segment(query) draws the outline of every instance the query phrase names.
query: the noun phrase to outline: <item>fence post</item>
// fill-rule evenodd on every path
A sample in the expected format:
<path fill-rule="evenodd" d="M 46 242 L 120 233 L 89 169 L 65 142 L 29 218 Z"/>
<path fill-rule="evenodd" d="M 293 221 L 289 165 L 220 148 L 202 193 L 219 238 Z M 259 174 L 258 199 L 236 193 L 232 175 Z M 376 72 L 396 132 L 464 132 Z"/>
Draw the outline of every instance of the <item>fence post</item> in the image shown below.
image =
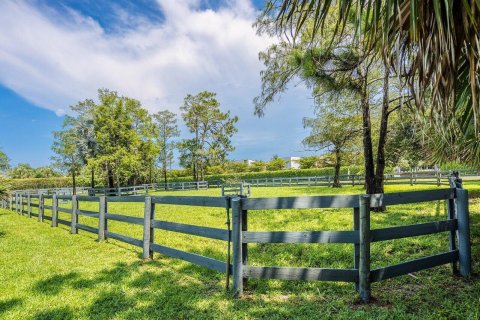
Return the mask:
<path fill-rule="evenodd" d="M 359 237 L 360 241 L 359 248 L 360 252 L 359 253 L 359 291 L 361 298 L 364 302 L 368 302 L 371 298 L 370 277 L 370 243 L 371 239 L 370 228 L 370 195 L 361 195 L 359 198 Z"/>
<path fill-rule="evenodd" d="M 29 193 L 27 196 L 27 212 L 28 218 L 31 218 L 31 196 Z"/>
<path fill-rule="evenodd" d="M 58 202 L 57 195 L 55 194 L 53 194 L 52 199 L 52 215 L 51 226 L 53 227 L 57 227 L 58 223 L 58 209 L 57 211 Z"/>
<path fill-rule="evenodd" d="M 460 274 L 464 277 L 469 277 L 471 273 L 471 254 L 470 237 L 469 220 L 468 197 L 468 190 L 456 188 L 456 193 L 457 197 L 456 202 L 456 209 L 458 225 L 458 229 L 457 233 L 458 237 L 459 260 L 460 270 Z"/>
<path fill-rule="evenodd" d="M 236 297 L 240 297 L 243 293 L 244 285 L 243 271 L 244 267 L 244 262 L 246 262 L 246 258 L 247 252 L 244 252 L 245 247 L 242 240 L 242 230 L 246 228 L 243 225 L 246 219 L 242 217 L 243 215 L 241 199 L 240 197 L 235 197 L 231 199 L 232 213 L 232 240 L 233 262 L 232 269 L 233 281 L 234 293 Z"/>
<path fill-rule="evenodd" d="M 361 246 L 358 243 L 354 244 L 354 269 L 359 269 L 360 248 L 360 247 Z M 359 231 L 359 209 L 360 208 L 357 207 L 353 208 L 353 230 L 355 231 Z M 358 280 L 355 284 L 357 292 L 358 290 L 359 292 L 359 285 Z"/>
<path fill-rule="evenodd" d="M 77 197 L 76 195 L 72 195 L 72 203 L 71 222 L 71 234 L 77 234 L 78 232 L 77 226 L 76 226 L 78 222 L 78 202 Z"/>
<path fill-rule="evenodd" d="M 446 202 L 447 207 L 448 219 L 451 220 L 456 219 L 455 208 L 455 203 L 454 199 L 447 199 Z M 456 230 L 451 230 L 449 234 L 449 249 L 450 251 L 454 251 L 457 249 L 456 244 Z M 457 268 L 457 262 L 455 261 L 451 263 L 453 273 L 457 273 L 458 269 Z"/>
<path fill-rule="evenodd" d="M 38 222 L 43 222 L 44 204 L 44 199 L 43 194 L 39 194 L 39 201 L 38 218 Z"/>
<path fill-rule="evenodd" d="M 20 214 L 23 215 L 24 215 L 23 211 L 24 207 L 23 202 L 23 194 L 20 194 Z"/>
<path fill-rule="evenodd" d="M 99 212 L 98 233 L 98 241 L 104 241 L 106 237 L 105 236 L 105 231 L 107 227 L 106 216 L 107 207 L 106 196 L 100 196 L 99 199 Z"/>
<path fill-rule="evenodd" d="M 13 210 L 13 197 L 10 193 L 9 200 L 9 209 L 12 210 Z"/>
<path fill-rule="evenodd" d="M 150 244 L 154 243 L 154 228 L 152 224 L 155 217 L 155 205 L 152 201 L 151 196 L 146 196 L 145 199 L 144 213 L 143 234 L 143 259 L 153 259 L 153 252 L 150 248 Z"/>

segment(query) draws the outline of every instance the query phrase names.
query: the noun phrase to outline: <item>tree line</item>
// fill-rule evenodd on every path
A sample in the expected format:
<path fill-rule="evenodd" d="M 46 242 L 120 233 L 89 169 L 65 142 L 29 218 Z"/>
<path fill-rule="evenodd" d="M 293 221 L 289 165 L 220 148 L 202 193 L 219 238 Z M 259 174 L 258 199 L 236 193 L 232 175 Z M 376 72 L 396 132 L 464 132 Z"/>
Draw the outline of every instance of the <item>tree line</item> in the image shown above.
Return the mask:
<path fill-rule="evenodd" d="M 180 134 L 177 115 L 167 110 L 163 110 L 153 114 L 149 113 L 138 100 L 120 95 L 116 92 L 101 88 L 98 92 L 98 102 L 91 99 L 83 100 L 71 107 L 72 114 L 65 117 L 62 130 L 54 132 L 54 140 L 52 148 L 56 155 L 53 158 L 55 165 L 72 175 L 72 185 L 76 186 L 76 178 L 83 170 L 91 173 L 91 187 L 95 187 L 96 175 L 100 176 L 106 186 L 110 188 L 141 183 L 152 183 L 156 172 L 159 168 L 166 183 L 174 155 L 174 150 L 177 149 L 180 155 L 180 164 L 191 172 L 195 180 L 203 179 L 206 167 L 225 163 L 228 154 L 235 149 L 231 144 L 231 138 L 237 130 L 235 124 L 239 119 L 228 112 L 222 112 L 215 93 L 205 91 L 194 95 L 187 95 L 181 108 L 181 117 L 191 136 L 179 140 Z"/>

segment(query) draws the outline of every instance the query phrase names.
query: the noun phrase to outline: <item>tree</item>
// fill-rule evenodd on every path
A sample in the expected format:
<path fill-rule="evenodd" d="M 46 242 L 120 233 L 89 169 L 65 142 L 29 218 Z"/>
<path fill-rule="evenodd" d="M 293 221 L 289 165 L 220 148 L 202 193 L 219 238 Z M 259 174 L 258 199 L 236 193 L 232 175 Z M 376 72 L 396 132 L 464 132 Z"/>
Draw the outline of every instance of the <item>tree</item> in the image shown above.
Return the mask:
<path fill-rule="evenodd" d="M 293 40 L 287 37 L 280 37 L 280 44 L 275 44 L 259 55 L 266 67 L 262 74 L 262 90 L 260 96 L 254 99 L 256 115 L 262 115 L 267 104 L 271 103 L 277 95 L 286 90 L 288 82 L 295 77 L 300 77 L 311 88 L 316 99 L 329 99 L 342 94 L 346 94 L 358 102 L 362 118 L 362 133 L 366 192 L 370 194 L 375 193 L 383 193 L 383 188 L 385 164 L 385 156 L 384 151 L 388 129 L 388 119 L 391 113 L 398 109 L 401 104 L 395 105 L 395 101 L 404 99 L 404 91 L 400 96 L 391 98 L 389 93 L 392 88 L 392 84 L 390 80 L 393 76 L 391 67 L 384 58 L 379 57 L 371 51 L 365 49 L 363 44 L 366 40 L 361 37 L 355 37 L 355 30 L 352 24 L 346 23 L 343 27 L 346 32 L 336 33 L 335 27 L 336 23 L 331 16 L 326 20 L 325 32 L 321 35 L 312 40 L 312 36 L 315 25 L 311 18 L 299 32 L 299 37 Z M 376 152 L 372 135 L 372 117 L 373 109 L 377 104 L 381 104 L 380 123 Z M 270 32 L 279 28 L 276 22 L 262 16 L 257 23 L 258 32 Z"/>
<path fill-rule="evenodd" d="M 386 146 L 386 162 L 392 167 L 400 165 L 403 168 L 405 163 L 408 169 L 416 168 L 421 160 L 432 160 L 430 156 L 425 142 L 423 129 L 424 127 L 420 121 L 414 118 L 409 110 L 404 110 L 407 112 L 403 112 L 394 120 L 390 129 L 389 137 Z M 449 153 L 445 148 L 444 152 L 448 154 Z"/>
<path fill-rule="evenodd" d="M 42 178 L 57 177 L 62 176 L 62 173 L 55 170 L 50 166 L 43 166 L 34 169 L 35 173 L 35 178 Z"/>
<path fill-rule="evenodd" d="M 172 139 L 179 136 L 180 132 L 178 128 L 177 123 L 176 115 L 168 110 L 164 110 L 152 115 L 159 134 L 158 139 L 158 143 L 160 151 L 158 158 L 161 164 L 164 180 L 165 185 L 167 186 L 167 173 L 169 164 L 171 164 L 173 160 L 173 151 L 176 147 L 176 143 L 172 141 Z"/>
<path fill-rule="evenodd" d="M 183 166 L 192 170 L 193 178 L 197 181 L 203 179 L 205 172 L 207 166 L 213 166 L 225 163 L 228 154 L 235 149 L 231 144 L 231 137 L 238 131 L 234 124 L 238 121 L 238 117 L 230 115 L 230 111 L 224 113 L 220 109 L 220 104 L 216 99 L 216 94 L 208 91 L 203 91 L 194 96 L 190 95 L 185 96 L 184 103 L 180 108 L 182 111 L 182 117 L 193 138 L 183 140 L 180 146 L 180 161 Z"/>
<path fill-rule="evenodd" d="M 98 153 L 98 145 L 95 134 L 94 121 L 94 117 L 93 113 L 96 106 L 95 102 L 91 98 L 77 103 L 69 108 L 74 112 L 74 116 L 66 115 L 65 121 L 75 132 L 78 139 L 77 142 L 77 146 L 79 153 L 84 165 L 88 164 L 89 159 L 94 159 Z M 90 170 L 91 176 L 91 188 L 95 188 L 95 167 L 91 166 Z"/>
<path fill-rule="evenodd" d="M 155 128 L 147 111 L 142 108 L 138 100 L 120 96 L 115 92 L 104 89 L 99 91 L 99 102 L 93 110 L 93 117 L 95 137 L 98 147 L 98 153 L 96 157 L 90 160 L 95 167 L 102 168 L 109 188 L 118 187 L 122 184 L 135 184 L 138 177 L 151 169 L 158 150 L 154 146 L 154 139 L 157 135 Z"/>
<path fill-rule="evenodd" d="M 310 169 L 319 167 L 319 158 L 316 156 L 309 156 L 305 157 L 302 157 L 299 162 L 300 162 L 300 168 L 303 169 Z"/>
<path fill-rule="evenodd" d="M 286 161 L 278 156 L 279 155 L 274 155 L 270 161 L 266 164 L 266 167 L 268 171 L 275 171 L 282 170 L 284 169 L 286 165 Z"/>
<path fill-rule="evenodd" d="M 20 179 L 33 178 L 35 175 L 35 171 L 29 164 L 25 163 L 20 163 L 15 167 L 11 169 L 8 173 L 9 177 L 13 179 Z"/>
<path fill-rule="evenodd" d="M 254 161 L 249 167 L 249 171 L 252 172 L 261 172 L 266 170 L 266 163 L 262 161 Z"/>
<path fill-rule="evenodd" d="M 0 148 L 0 173 L 4 174 L 8 170 L 10 169 L 10 160 L 8 156 Z"/>
<path fill-rule="evenodd" d="M 480 54 L 478 48 L 480 44 L 480 7 L 478 1 L 426 1 L 414 0 L 370 1 L 348 0 L 335 1 L 295 0 L 268 1 L 261 19 L 267 19 L 272 16 L 275 20 L 275 30 L 278 34 L 289 33 L 293 38 L 304 33 L 307 24 L 311 26 L 310 35 L 312 40 L 318 32 L 324 32 L 332 18 L 335 20 L 335 33 L 339 35 L 349 31 L 345 26 L 353 21 L 355 35 L 366 40 L 359 42 L 365 51 L 383 56 L 385 60 L 396 61 L 398 71 L 404 79 L 415 99 L 413 101 L 418 110 L 424 112 L 429 109 L 431 121 L 444 135 L 438 142 L 439 147 L 434 149 L 442 157 L 442 144 L 448 143 L 452 136 L 458 136 L 461 151 L 470 163 L 480 164 L 480 142 Z"/>
<path fill-rule="evenodd" d="M 232 173 L 240 173 L 247 172 L 248 170 L 248 165 L 246 162 L 242 161 L 229 161 L 225 163 L 225 168 L 227 172 Z"/>
<path fill-rule="evenodd" d="M 9 181 L 2 176 L 0 174 L 0 200 L 1 198 L 5 198 L 6 201 L 9 194 L 9 191 L 11 188 Z"/>
<path fill-rule="evenodd" d="M 53 132 L 54 140 L 52 147 L 52 149 L 57 155 L 51 158 L 55 161 L 55 165 L 62 169 L 66 170 L 72 177 L 73 194 L 76 194 L 76 178 L 82 167 L 83 163 L 83 159 L 78 147 L 78 136 L 76 130 L 70 124 L 68 120 L 65 120 L 63 128 L 65 130 Z"/>
<path fill-rule="evenodd" d="M 333 187 L 341 187 L 340 180 L 341 157 L 348 147 L 353 145 L 356 141 L 356 138 L 362 133 L 361 115 L 356 112 L 355 107 L 352 100 L 341 96 L 336 96 L 320 106 L 317 106 L 315 118 L 304 118 L 304 127 L 311 130 L 311 134 L 302 141 L 308 149 L 321 150 L 327 149 L 335 154 L 335 169 Z"/>

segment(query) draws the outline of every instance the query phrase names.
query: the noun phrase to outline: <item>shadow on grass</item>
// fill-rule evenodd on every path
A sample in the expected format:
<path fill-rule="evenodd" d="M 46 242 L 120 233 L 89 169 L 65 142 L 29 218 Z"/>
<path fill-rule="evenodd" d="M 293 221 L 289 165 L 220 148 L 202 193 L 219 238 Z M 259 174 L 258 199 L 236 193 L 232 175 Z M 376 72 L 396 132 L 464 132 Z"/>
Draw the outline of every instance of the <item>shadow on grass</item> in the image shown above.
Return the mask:
<path fill-rule="evenodd" d="M 75 272 L 65 274 L 55 275 L 48 278 L 40 281 L 35 284 L 33 288 L 35 292 L 48 295 L 57 294 L 63 289 L 63 287 L 69 284 L 74 280 L 79 277 L 79 274 Z"/>
<path fill-rule="evenodd" d="M 34 320 L 68 320 L 75 319 L 74 314 L 71 308 L 65 307 L 61 307 L 59 308 L 55 308 L 47 310 L 44 310 L 37 313 L 31 318 Z"/>
<path fill-rule="evenodd" d="M 13 299 L 3 300 L 5 301 L 0 301 L 0 315 L 1 315 L 11 309 L 23 303 L 24 302 L 20 299 L 16 298 L 11 298 Z"/>

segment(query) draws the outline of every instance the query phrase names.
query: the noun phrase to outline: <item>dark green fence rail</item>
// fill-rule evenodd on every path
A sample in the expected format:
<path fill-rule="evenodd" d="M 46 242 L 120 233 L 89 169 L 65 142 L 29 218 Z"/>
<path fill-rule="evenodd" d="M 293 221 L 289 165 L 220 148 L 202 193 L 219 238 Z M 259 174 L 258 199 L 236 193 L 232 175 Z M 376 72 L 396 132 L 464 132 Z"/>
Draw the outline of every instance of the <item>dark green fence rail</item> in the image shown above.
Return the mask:
<path fill-rule="evenodd" d="M 97 196 L 18 195 L 1 204 L 9 204 L 11 209 L 22 215 L 32 216 L 32 208 L 37 208 L 38 221 L 51 220 L 51 226 L 56 227 L 59 223 L 71 226 L 71 234 L 76 234 L 80 230 L 97 234 L 100 241 L 110 238 L 142 248 L 144 259 L 152 258 L 154 252 L 171 257 L 185 260 L 203 267 L 227 274 L 227 280 L 232 273 L 234 291 L 237 296 L 242 295 L 247 278 L 294 280 L 339 281 L 354 283 L 362 299 L 368 301 L 371 295 L 370 283 L 445 264 L 451 264 L 455 271 L 459 266 L 460 275 L 469 278 L 471 270 L 471 255 L 468 204 L 468 192 L 455 183 L 454 188 L 386 194 L 264 198 L 227 197 L 159 196 L 127 196 L 119 197 Z M 344 269 L 320 268 L 303 268 L 268 266 L 253 266 L 248 264 L 248 247 L 249 243 L 344 243 L 351 244 L 354 250 L 352 267 Z M 248 216 L 260 210 L 307 209 L 313 208 L 352 208 L 353 230 L 305 231 L 248 231 Z M 448 250 L 442 253 L 371 270 L 370 243 L 444 232 L 449 234 Z M 424 202 L 428 201 L 446 201 L 448 212 L 446 219 L 421 224 L 372 229 L 370 222 L 371 215 L 377 207 Z M 163 230 L 206 238 L 225 241 L 232 246 L 233 260 L 230 264 L 230 249 L 227 250 L 227 262 L 173 248 L 153 242 L 155 230 Z M 156 204 L 226 208 L 228 228 L 216 228 L 172 222 L 155 219 Z M 144 202 L 144 214 L 143 218 L 118 214 L 109 211 L 108 202 Z M 108 221 L 116 221 L 124 223 L 143 226 L 143 236 L 140 240 L 108 230 Z M 99 219 L 97 227 L 83 225 L 78 219 L 82 216 Z M 81 208 L 81 202 L 99 202 L 99 211 L 88 211 Z M 59 207 L 59 200 L 71 200 L 71 208 Z M 70 214 L 71 220 L 63 220 L 58 217 L 59 212 Z M 44 199 L 52 199 L 52 206 L 45 205 Z M 45 209 L 51 209 L 52 215 L 47 217 L 44 213 Z M 230 222 L 230 210 L 232 214 L 232 230 L 229 230 Z"/>

